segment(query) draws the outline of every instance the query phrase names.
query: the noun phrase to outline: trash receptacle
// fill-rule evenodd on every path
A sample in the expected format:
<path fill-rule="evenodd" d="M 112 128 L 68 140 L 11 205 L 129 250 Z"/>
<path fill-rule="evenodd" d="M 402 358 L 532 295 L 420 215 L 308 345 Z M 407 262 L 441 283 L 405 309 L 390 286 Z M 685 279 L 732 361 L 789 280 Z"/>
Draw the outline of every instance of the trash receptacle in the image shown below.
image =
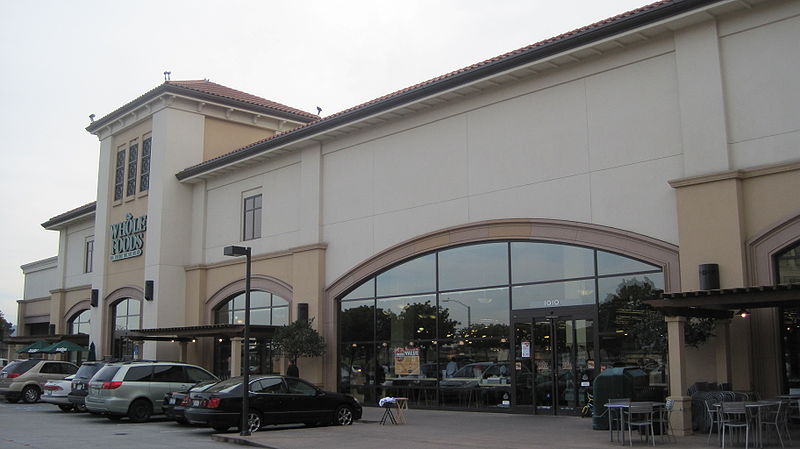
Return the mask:
<path fill-rule="evenodd" d="M 645 371 L 635 366 L 629 367 L 619 367 L 606 369 L 594 379 L 593 387 L 594 403 L 593 430 L 608 430 L 608 419 L 605 406 L 609 399 L 618 398 L 629 398 L 633 401 L 650 399 L 640 398 L 642 392 L 646 392 L 649 385 L 649 380 Z"/>

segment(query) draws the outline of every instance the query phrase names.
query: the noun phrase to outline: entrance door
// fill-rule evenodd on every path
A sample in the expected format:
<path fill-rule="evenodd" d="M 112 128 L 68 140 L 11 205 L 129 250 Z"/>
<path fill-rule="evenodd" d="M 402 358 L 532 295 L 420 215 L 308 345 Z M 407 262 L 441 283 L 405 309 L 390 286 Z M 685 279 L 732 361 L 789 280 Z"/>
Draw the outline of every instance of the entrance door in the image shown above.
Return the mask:
<path fill-rule="evenodd" d="M 535 318 L 530 322 L 515 323 L 516 346 L 515 387 L 518 406 L 532 406 L 536 413 L 557 414 L 578 414 L 585 403 L 587 393 L 593 380 L 595 363 L 593 338 L 594 338 L 593 320 L 562 317 L 550 317 L 546 318 Z"/>

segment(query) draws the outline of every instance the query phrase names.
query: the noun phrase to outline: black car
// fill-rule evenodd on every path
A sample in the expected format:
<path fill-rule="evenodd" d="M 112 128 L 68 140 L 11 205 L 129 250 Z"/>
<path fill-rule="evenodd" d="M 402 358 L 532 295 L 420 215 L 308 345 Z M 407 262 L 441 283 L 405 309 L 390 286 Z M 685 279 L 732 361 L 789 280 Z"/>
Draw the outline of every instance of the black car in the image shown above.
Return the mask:
<path fill-rule="evenodd" d="M 71 390 L 67 397 L 77 411 L 86 412 L 85 399 L 88 393 L 88 385 L 90 380 L 106 363 L 99 361 L 86 361 L 81 364 L 72 381 Z"/>
<path fill-rule="evenodd" d="M 350 395 L 323 391 L 311 384 L 298 378 L 271 375 L 269 376 L 254 376 L 250 378 L 248 424 L 250 432 L 255 432 L 263 426 L 269 424 L 303 423 L 310 426 L 322 423 L 327 424 L 348 425 L 361 418 L 362 408 L 358 401 Z M 217 383 L 203 392 L 190 392 L 190 405 L 184 412 L 189 423 L 213 427 L 217 431 L 224 432 L 233 426 L 239 427 L 241 423 L 242 397 L 242 377 L 236 377 Z"/>
<path fill-rule="evenodd" d="M 196 384 L 188 390 L 172 392 L 165 394 L 162 406 L 162 410 L 168 418 L 176 421 L 181 424 L 189 424 L 185 417 L 184 412 L 190 401 L 190 392 L 197 391 L 204 391 L 219 381 L 216 378 L 211 380 L 203 381 Z"/>

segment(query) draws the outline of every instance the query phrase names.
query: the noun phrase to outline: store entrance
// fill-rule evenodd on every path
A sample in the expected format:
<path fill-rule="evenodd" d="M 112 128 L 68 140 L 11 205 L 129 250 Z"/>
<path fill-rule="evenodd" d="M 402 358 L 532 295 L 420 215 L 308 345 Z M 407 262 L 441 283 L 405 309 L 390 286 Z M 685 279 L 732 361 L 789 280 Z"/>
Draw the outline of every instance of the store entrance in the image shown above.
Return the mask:
<path fill-rule="evenodd" d="M 536 414 L 578 414 L 585 403 L 595 374 L 594 321 L 590 319 L 560 316 L 534 317 L 529 321 L 515 322 L 515 404 L 521 408 L 532 408 Z"/>

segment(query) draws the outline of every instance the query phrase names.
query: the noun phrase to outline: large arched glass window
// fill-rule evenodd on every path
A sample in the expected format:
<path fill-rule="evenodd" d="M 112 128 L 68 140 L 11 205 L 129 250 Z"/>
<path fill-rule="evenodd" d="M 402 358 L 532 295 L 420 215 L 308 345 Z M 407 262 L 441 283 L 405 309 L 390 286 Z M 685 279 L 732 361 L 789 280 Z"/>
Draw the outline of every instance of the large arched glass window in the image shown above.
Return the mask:
<path fill-rule="evenodd" d="M 119 302 L 113 307 L 114 325 L 115 331 L 120 331 L 140 329 L 141 325 L 141 305 L 140 301 L 132 298 L 126 298 Z"/>
<path fill-rule="evenodd" d="M 69 324 L 69 334 L 90 334 L 90 323 L 91 311 L 87 309 L 75 315 L 70 319 Z"/>
<path fill-rule="evenodd" d="M 783 322 L 783 337 L 785 358 L 784 362 L 786 382 L 788 389 L 800 388 L 800 308 L 794 307 L 785 307 L 782 314 Z M 778 254 L 775 259 L 777 283 L 782 284 L 800 282 L 800 241 Z"/>
<path fill-rule="evenodd" d="M 289 320 L 289 305 L 288 301 L 281 297 L 264 291 L 251 290 L 250 307 L 250 323 L 257 325 L 287 325 Z M 245 295 L 243 292 L 231 298 L 226 302 L 217 308 L 215 312 L 215 323 L 220 324 L 244 324 Z"/>
<path fill-rule="evenodd" d="M 573 366 L 583 366 L 580 374 L 622 364 L 656 357 L 655 366 L 663 367 L 663 356 L 643 353 L 627 330 L 627 319 L 637 315 L 628 302 L 631 291 L 642 297 L 664 287 L 664 275 L 660 267 L 604 250 L 549 242 L 499 241 L 453 247 L 418 256 L 394 266 L 364 281 L 339 299 L 338 325 L 341 390 L 370 401 L 384 394 L 411 395 L 416 405 L 503 407 L 512 402 L 510 384 L 513 372 L 517 372 L 517 397 L 525 393 L 520 376 L 538 355 L 529 349 L 536 346 L 537 329 L 552 326 L 552 332 L 561 332 L 560 343 L 568 349 L 563 359 L 537 360 L 537 371 L 550 362 L 570 371 Z M 464 379 L 474 377 L 474 385 L 487 385 L 478 398 L 464 397 Z M 383 387 L 415 386 L 409 391 L 380 391 Z M 574 402 L 578 395 L 573 388 L 563 399 Z M 547 345 L 549 334 L 538 342 L 539 348 Z M 572 385 L 583 389 L 583 384 L 573 378 Z M 665 382 L 662 378 L 653 377 L 652 382 Z M 545 317 L 560 320 L 549 324 Z"/>

